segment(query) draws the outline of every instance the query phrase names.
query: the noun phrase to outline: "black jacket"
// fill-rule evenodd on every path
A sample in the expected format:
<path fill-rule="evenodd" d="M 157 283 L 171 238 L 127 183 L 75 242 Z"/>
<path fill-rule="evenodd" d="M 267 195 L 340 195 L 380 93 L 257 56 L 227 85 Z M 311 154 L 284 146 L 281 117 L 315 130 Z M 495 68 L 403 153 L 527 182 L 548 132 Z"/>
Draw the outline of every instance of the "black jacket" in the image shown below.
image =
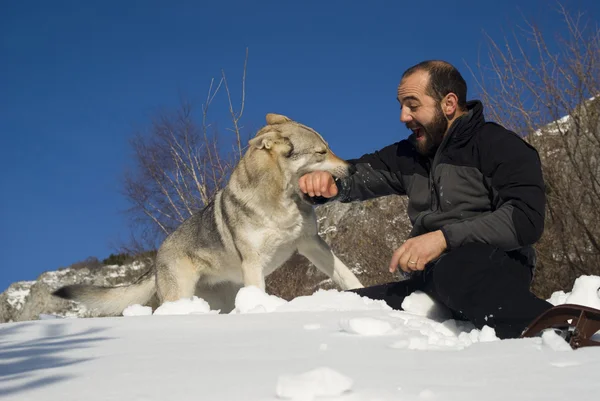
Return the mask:
<path fill-rule="evenodd" d="M 495 123 L 484 121 L 482 102 L 472 101 L 468 103 L 469 112 L 453 123 L 433 159 L 422 156 L 416 150 L 413 136 L 388 146 L 380 150 L 349 161 L 353 166 L 353 174 L 337 181 L 339 192 L 335 199 L 341 202 L 359 201 L 392 194 L 409 196 L 408 214 L 413 226 L 411 237 L 440 229 L 445 237 L 449 250 L 471 242 L 482 242 L 524 256 L 531 266 L 535 263 L 532 246 L 543 233 L 546 198 L 540 159 L 537 151 L 516 134 Z"/>

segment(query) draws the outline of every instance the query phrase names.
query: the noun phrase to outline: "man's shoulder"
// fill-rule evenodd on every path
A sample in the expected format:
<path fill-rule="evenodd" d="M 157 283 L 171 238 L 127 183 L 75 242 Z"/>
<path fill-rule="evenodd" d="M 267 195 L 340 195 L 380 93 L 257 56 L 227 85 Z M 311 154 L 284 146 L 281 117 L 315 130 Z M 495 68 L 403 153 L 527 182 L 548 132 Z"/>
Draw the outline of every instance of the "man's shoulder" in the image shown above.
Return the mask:
<path fill-rule="evenodd" d="M 501 139 L 508 136 L 515 136 L 519 137 L 517 133 L 507 128 L 499 123 L 492 121 L 485 121 L 477 132 L 484 139 Z"/>
<path fill-rule="evenodd" d="M 480 147 L 487 148 L 496 152 L 506 149 L 507 150 L 515 146 L 518 148 L 527 148 L 536 151 L 535 147 L 525 140 L 525 138 L 517 133 L 496 122 L 490 121 L 486 121 L 480 128 L 477 133 L 477 137 Z"/>
<path fill-rule="evenodd" d="M 537 149 L 517 133 L 495 122 L 486 122 L 478 132 L 477 141 L 478 153 L 482 164 L 482 168 L 487 171 L 494 171 L 497 166 L 501 164 L 519 166 L 525 164 L 540 165 L 540 158 Z"/>

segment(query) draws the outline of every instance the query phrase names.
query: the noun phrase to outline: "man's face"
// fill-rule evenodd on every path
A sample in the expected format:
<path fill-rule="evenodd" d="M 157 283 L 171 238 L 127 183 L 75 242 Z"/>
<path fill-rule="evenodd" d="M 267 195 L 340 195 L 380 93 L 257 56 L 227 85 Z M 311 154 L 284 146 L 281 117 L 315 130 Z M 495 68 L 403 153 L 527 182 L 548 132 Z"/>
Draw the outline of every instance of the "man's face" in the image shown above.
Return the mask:
<path fill-rule="evenodd" d="M 398 100 L 401 105 L 401 120 L 415 135 L 417 143 L 417 150 L 424 155 L 430 155 L 434 153 L 441 143 L 444 136 L 448 128 L 448 120 L 443 112 L 439 103 L 433 98 L 426 93 L 429 77 L 427 72 L 418 71 L 406 77 L 405 77 L 398 87 Z"/>

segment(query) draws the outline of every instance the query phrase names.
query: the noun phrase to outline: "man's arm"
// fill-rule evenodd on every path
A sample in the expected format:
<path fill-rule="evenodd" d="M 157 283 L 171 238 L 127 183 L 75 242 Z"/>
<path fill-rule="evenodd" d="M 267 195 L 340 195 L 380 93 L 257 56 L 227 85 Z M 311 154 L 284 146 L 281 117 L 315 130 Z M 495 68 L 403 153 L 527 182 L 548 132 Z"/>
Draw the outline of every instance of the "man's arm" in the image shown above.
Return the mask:
<path fill-rule="evenodd" d="M 491 213 L 472 220 L 450 224 L 442 228 L 443 233 L 449 250 L 470 242 L 481 242 L 493 245 L 505 250 L 510 250 L 533 244 L 541 238 L 544 228 L 545 206 L 546 205 L 545 188 L 540 159 L 536 150 L 516 135 L 497 126 L 491 128 L 489 133 L 485 133 L 481 140 L 480 155 L 483 172 L 491 187 L 492 201 L 498 208 Z"/>
<path fill-rule="evenodd" d="M 335 180 L 339 194 L 328 200 L 335 200 L 345 203 L 355 201 L 361 201 L 393 194 L 400 195 L 406 195 L 405 184 L 402 177 L 402 172 L 414 159 L 412 146 L 405 140 L 385 147 L 372 153 L 365 154 L 359 158 L 347 160 L 351 165 L 351 171 L 349 175 Z"/>

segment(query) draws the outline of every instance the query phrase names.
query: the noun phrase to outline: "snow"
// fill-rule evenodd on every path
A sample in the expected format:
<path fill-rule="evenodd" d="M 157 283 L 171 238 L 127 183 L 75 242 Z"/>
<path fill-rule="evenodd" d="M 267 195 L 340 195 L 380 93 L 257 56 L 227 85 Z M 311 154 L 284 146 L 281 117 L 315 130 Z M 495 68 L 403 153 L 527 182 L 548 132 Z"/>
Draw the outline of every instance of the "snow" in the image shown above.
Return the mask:
<path fill-rule="evenodd" d="M 561 337 L 551 330 L 536 338 L 499 340 L 490 326 L 477 331 L 470 323 L 445 319 L 433 301 L 422 294 L 411 296 L 407 304 L 412 311 L 396 311 L 379 302 L 335 290 L 321 290 L 312 295 L 288 301 L 265 294 L 256 287 L 247 287 L 238 292 L 235 309 L 229 315 L 210 310 L 202 299 L 196 297 L 165 304 L 154 313 L 139 305 L 129 307 L 121 318 L 63 318 L 44 315 L 42 320 L 0 324 L 0 397 L 4 400 L 91 401 L 102 400 L 169 401 L 188 400 L 347 400 L 383 401 L 392 400 L 560 400 L 596 400 L 600 390 L 600 346 L 572 350 Z M 570 292 L 552 295 L 557 302 L 580 301 L 592 304 L 598 301 L 598 276 L 581 276 Z"/>
<path fill-rule="evenodd" d="M 250 313 L 273 312 L 280 306 L 286 304 L 285 300 L 275 296 L 266 294 L 256 286 L 250 286 L 241 289 L 236 295 L 235 304 L 235 308 L 231 313 Z"/>
<path fill-rule="evenodd" d="M 549 135 L 556 135 L 566 130 L 571 122 L 571 115 L 566 115 L 548 124 L 541 129 L 536 130 L 533 134 L 536 136 L 539 136 L 544 134 Z"/>
<path fill-rule="evenodd" d="M 134 304 L 127 307 L 123 312 L 123 316 L 129 317 L 130 316 L 144 316 L 151 315 L 153 314 L 152 309 L 151 307 L 147 306 L 143 306 L 138 304 Z"/>
<path fill-rule="evenodd" d="M 450 318 L 451 314 L 450 310 L 421 291 L 414 291 L 412 294 L 405 298 L 401 306 L 403 310 L 420 316 L 424 316 L 436 320 L 446 320 Z"/>
<path fill-rule="evenodd" d="M 558 305 L 565 304 L 567 299 L 569 295 L 563 291 L 555 291 L 547 301 L 553 305 L 555 306 Z"/>
<path fill-rule="evenodd" d="M 311 311 L 338 311 L 379 310 L 390 311 L 392 310 L 385 302 L 361 297 L 357 294 L 352 292 L 340 292 L 336 290 L 325 290 L 321 289 L 309 296 L 301 296 L 296 298 L 277 307 L 276 312 Z"/>
<path fill-rule="evenodd" d="M 7 301 L 14 309 L 20 310 L 23 306 L 27 297 L 31 291 L 31 287 L 37 282 L 33 281 L 22 281 L 14 284 L 9 287 L 6 292 L 7 296 Z"/>
<path fill-rule="evenodd" d="M 295 400 L 309 401 L 321 396 L 329 397 L 341 395 L 352 388 L 353 380 L 330 368 L 326 367 L 320 367 L 304 373 L 296 374 L 288 374 L 279 376 L 276 389 L 277 397 Z"/>
<path fill-rule="evenodd" d="M 567 293 L 563 291 L 555 291 L 547 301 L 554 305 L 569 304 L 574 304 L 588 306 L 596 309 L 600 309 L 600 276 L 582 275 L 575 280 L 572 291 Z"/>
<path fill-rule="evenodd" d="M 62 269 L 55 271 L 50 271 L 46 272 L 39 277 L 39 281 L 47 285 L 52 288 L 56 287 L 62 282 L 62 278 L 72 273 L 73 269 L 69 268 L 64 268 L 66 269 Z"/>
<path fill-rule="evenodd" d="M 600 309 L 600 276 L 581 276 L 575 280 L 573 287 L 573 291 L 569 294 L 567 296 L 564 303 L 583 305 L 591 307 L 596 309 Z"/>
<path fill-rule="evenodd" d="M 392 324 L 388 321 L 369 317 L 356 317 L 358 318 L 341 319 L 339 323 L 342 330 L 348 333 L 366 336 L 377 335 L 384 335 L 390 333 L 394 328 Z"/>
<path fill-rule="evenodd" d="M 559 335 L 555 332 L 551 330 L 546 330 L 542 335 L 542 343 L 552 349 L 556 351 L 569 351 L 572 349 L 567 342 Z"/>
<path fill-rule="evenodd" d="M 104 274 L 106 278 L 113 278 L 111 279 L 128 276 L 132 270 L 135 271 L 145 269 L 148 267 L 143 262 L 137 261 L 131 262 L 133 263 L 122 265 L 107 265 L 102 268 L 108 270 L 113 270 L 108 273 Z"/>
<path fill-rule="evenodd" d="M 211 311 L 208 303 L 204 300 L 195 296 L 190 299 L 181 299 L 177 301 L 165 302 L 154 311 L 154 315 L 184 315 L 195 314 L 218 313 L 218 311 Z"/>

